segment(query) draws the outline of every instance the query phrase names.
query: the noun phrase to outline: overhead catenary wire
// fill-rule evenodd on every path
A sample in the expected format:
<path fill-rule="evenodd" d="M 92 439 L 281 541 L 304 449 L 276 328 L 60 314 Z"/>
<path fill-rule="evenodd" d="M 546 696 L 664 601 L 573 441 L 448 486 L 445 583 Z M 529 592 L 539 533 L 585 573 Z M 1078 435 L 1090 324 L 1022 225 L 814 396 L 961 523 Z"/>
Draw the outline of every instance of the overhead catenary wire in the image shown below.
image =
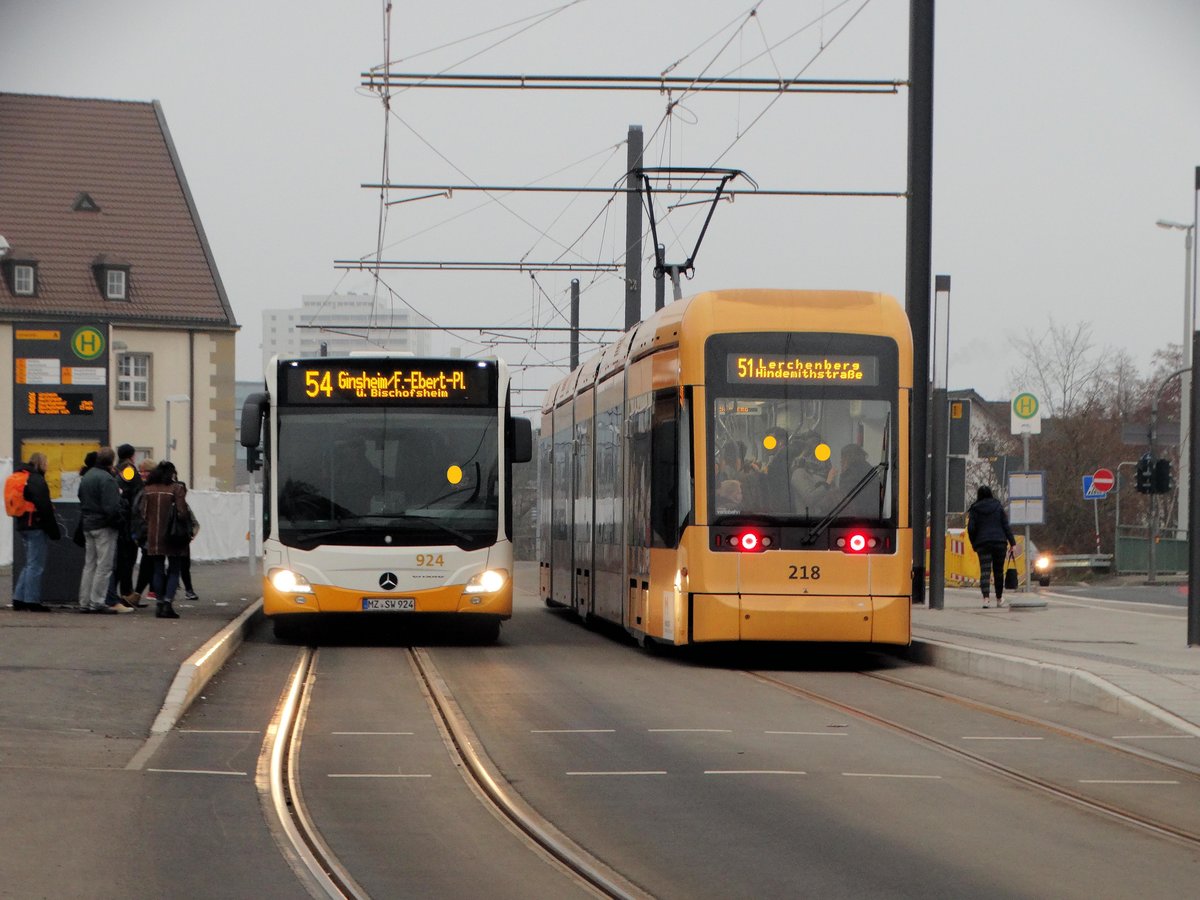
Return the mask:
<path fill-rule="evenodd" d="M 364 72 L 362 86 L 372 90 L 426 88 L 433 89 L 619 91 L 650 91 L 658 93 L 683 89 L 693 92 L 798 94 L 807 93 L 859 94 L 895 94 L 908 83 L 900 79 L 818 79 L 711 76 L 603 75 L 544 75 L 485 73 L 470 74 L 452 73 L 391 73 Z"/>

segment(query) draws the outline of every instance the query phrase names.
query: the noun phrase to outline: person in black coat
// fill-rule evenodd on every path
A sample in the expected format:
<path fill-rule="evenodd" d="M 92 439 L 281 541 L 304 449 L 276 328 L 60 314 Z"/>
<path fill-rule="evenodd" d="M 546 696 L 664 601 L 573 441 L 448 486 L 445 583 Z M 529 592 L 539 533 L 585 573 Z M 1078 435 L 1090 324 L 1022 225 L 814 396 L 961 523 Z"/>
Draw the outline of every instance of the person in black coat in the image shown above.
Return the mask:
<path fill-rule="evenodd" d="M 29 473 L 23 492 L 24 498 L 33 505 L 34 510 L 14 519 L 14 527 L 23 542 L 24 564 L 14 584 L 13 609 L 40 612 L 50 611 L 49 607 L 42 603 L 42 582 L 47 554 L 47 540 L 58 541 L 61 535 L 47 483 L 44 476 L 47 468 L 47 455 L 35 451 L 25 464 L 17 467 L 15 471 L 25 471 Z"/>
<path fill-rule="evenodd" d="M 968 537 L 979 558 L 980 572 L 980 585 L 984 602 L 983 606 L 987 608 L 990 602 L 989 577 L 994 578 L 997 606 L 1001 606 L 1004 583 L 1004 563 L 1008 548 L 1014 546 L 1016 541 L 1003 506 L 994 496 L 989 486 L 983 485 L 978 488 L 977 499 L 968 510 Z"/>
<path fill-rule="evenodd" d="M 140 599 L 140 592 L 134 590 L 133 571 L 138 554 L 138 543 L 133 534 L 133 511 L 137 509 L 138 499 L 144 485 L 138 467 L 134 462 L 136 450 L 131 444 L 122 444 L 117 449 L 118 460 L 116 466 L 117 481 L 123 503 L 122 508 L 123 522 L 118 534 L 115 566 L 109 589 L 110 595 L 117 596 L 127 605 L 144 606 Z"/>

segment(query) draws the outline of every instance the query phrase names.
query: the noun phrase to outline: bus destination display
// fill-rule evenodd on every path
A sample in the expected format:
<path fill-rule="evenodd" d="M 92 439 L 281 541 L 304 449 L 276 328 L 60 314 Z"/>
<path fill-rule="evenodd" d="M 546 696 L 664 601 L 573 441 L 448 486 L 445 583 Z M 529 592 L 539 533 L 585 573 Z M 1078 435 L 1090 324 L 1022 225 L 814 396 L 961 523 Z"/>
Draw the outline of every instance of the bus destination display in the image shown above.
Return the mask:
<path fill-rule="evenodd" d="M 730 384 L 779 384 L 783 383 L 802 384 L 824 384 L 878 386 L 878 357 L 871 355 L 779 354 L 728 353 L 727 358 L 727 379 Z"/>
<path fill-rule="evenodd" d="M 420 405 L 489 406 L 496 404 L 494 367 L 473 362 L 388 360 L 381 361 L 314 363 L 309 361 L 286 364 L 282 369 L 282 402 L 289 405 L 383 405 L 411 403 Z"/>

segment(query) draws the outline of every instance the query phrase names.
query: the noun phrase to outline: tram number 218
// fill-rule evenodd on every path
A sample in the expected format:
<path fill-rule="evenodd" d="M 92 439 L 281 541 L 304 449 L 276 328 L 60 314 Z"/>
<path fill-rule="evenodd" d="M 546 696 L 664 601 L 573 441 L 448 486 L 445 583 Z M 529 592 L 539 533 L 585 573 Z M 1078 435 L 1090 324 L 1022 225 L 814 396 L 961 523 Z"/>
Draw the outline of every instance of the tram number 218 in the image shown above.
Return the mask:
<path fill-rule="evenodd" d="M 788 580 L 819 580 L 821 576 L 819 565 L 805 566 L 788 565 L 789 573 Z"/>

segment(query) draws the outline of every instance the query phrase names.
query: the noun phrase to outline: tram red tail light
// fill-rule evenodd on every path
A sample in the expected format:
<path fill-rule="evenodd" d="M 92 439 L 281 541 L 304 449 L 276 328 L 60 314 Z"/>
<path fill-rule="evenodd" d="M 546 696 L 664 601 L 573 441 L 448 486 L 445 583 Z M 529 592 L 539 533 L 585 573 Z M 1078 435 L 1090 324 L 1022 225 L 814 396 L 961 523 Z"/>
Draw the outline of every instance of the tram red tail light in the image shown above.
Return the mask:
<path fill-rule="evenodd" d="M 744 526 L 734 530 L 718 532 L 714 537 L 713 544 L 716 550 L 731 550 L 740 553 L 761 553 L 779 545 L 779 536 L 768 533 L 761 528 L 749 528 Z"/>
<path fill-rule="evenodd" d="M 835 541 L 836 547 L 849 554 L 859 554 L 868 553 L 876 549 L 878 542 L 877 538 L 867 532 L 855 530 L 839 536 Z"/>

